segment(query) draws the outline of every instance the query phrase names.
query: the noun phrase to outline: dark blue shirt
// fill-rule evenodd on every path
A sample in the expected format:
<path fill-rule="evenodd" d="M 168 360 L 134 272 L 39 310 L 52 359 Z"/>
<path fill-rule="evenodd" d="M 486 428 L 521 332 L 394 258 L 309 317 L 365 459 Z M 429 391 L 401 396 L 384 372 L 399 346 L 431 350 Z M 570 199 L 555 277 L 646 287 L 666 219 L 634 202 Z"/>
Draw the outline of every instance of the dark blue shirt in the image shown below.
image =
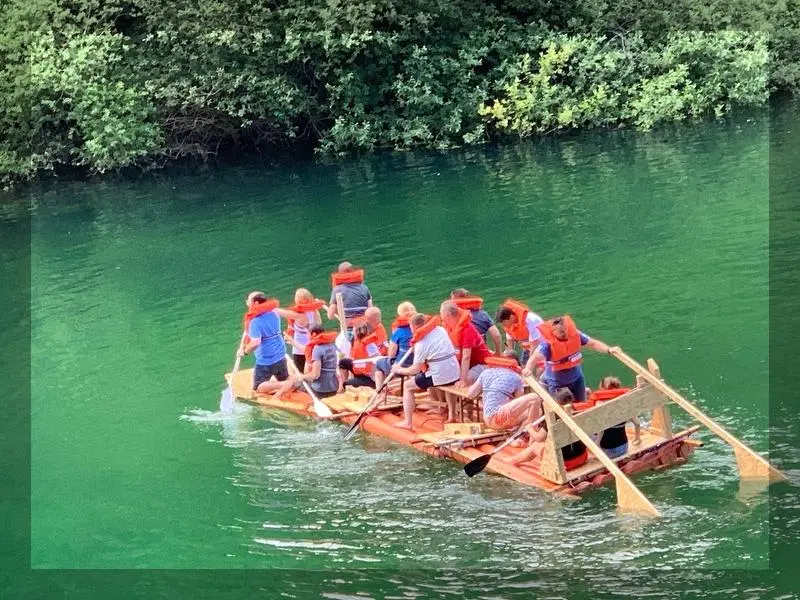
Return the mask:
<path fill-rule="evenodd" d="M 476 328 L 481 336 L 485 336 L 489 328 L 493 326 L 494 323 L 490 315 L 483 309 L 476 309 L 474 310 L 470 310 L 473 324 Z"/>

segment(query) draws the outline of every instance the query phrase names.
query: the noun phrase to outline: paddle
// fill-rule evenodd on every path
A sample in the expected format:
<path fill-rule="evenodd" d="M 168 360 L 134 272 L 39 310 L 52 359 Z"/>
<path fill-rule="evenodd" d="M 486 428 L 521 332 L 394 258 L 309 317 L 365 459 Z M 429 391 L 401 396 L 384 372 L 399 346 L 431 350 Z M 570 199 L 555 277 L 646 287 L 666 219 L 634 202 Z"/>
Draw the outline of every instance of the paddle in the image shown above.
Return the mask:
<path fill-rule="evenodd" d="M 351 350 L 351 344 L 347 336 L 346 318 L 343 303 L 343 296 L 340 292 L 336 294 L 337 311 L 337 315 L 340 322 L 340 333 L 336 339 L 335 344 L 340 353 L 345 357 L 349 357 Z"/>
<path fill-rule="evenodd" d="M 787 479 L 786 475 L 773 466 L 769 462 L 722 427 L 660 379 L 620 349 L 612 352 L 616 357 L 662 393 L 671 399 L 688 413 L 733 447 L 741 478 L 758 479 L 767 479 L 771 481 L 781 481 Z"/>
<path fill-rule="evenodd" d="M 510 437 L 499 446 L 490 452 L 482 455 L 466 464 L 464 467 L 464 471 L 469 477 L 473 477 L 483 471 L 489 463 L 493 456 L 501 451 L 524 433 L 529 425 L 538 426 L 545 418 L 544 414 L 531 423 L 525 423 L 512 433 Z"/>
<path fill-rule="evenodd" d="M 227 387 L 222 392 L 219 405 L 220 412 L 227 413 L 232 413 L 234 408 L 235 400 L 234 394 L 232 388 L 233 379 L 240 366 L 241 358 L 238 354 L 238 348 L 237 350 L 237 354 L 232 372 L 231 372 Z M 239 347 L 243 344 L 246 337 L 246 330 L 242 335 Z"/>
<path fill-rule="evenodd" d="M 334 415 L 330 408 L 318 398 L 310 386 L 307 381 L 303 380 L 302 383 L 306 391 L 312 399 L 315 413 L 322 418 L 332 418 Z M 290 370 L 296 375 L 301 375 L 301 374 L 291 358 L 287 353 L 286 358 Z"/>
<path fill-rule="evenodd" d="M 363 410 L 361 411 L 356 419 L 345 433 L 342 439 L 346 440 L 350 438 L 368 412 L 373 408 L 373 404 L 383 390 L 396 373 L 395 371 L 391 371 L 380 387 L 375 392 Z M 402 365 L 413 351 L 413 344 L 397 363 Z"/>
<path fill-rule="evenodd" d="M 526 382 L 542 399 L 546 407 L 557 415 L 605 468 L 614 476 L 616 484 L 617 502 L 620 508 L 652 516 L 661 517 L 660 513 L 635 485 L 581 427 L 575 421 L 538 381 L 529 376 L 525 378 Z"/>

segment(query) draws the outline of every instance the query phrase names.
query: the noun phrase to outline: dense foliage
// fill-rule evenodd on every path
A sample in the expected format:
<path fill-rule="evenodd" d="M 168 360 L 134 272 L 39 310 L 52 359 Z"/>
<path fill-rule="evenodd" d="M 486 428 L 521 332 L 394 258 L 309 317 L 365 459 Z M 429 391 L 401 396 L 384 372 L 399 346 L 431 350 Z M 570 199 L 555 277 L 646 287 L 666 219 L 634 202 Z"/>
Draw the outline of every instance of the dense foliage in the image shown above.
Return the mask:
<path fill-rule="evenodd" d="M 487 2 L 478 0 L 51 0 L 13 0 L 4 4 L 0 37 L 0 174 L 6 180 L 65 165 L 99 171 L 132 165 L 151 166 L 186 157 L 204 157 L 230 149 L 245 151 L 301 144 L 334 153 L 377 148 L 443 147 L 481 142 L 506 135 L 527 136 L 568 128 L 630 125 L 642 128 L 691 117 L 722 116 L 736 106 L 763 103 L 771 91 L 800 89 L 800 3 L 771 4 L 760 0 L 676 0 L 670 3 L 627 0 L 519 0 Z"/>

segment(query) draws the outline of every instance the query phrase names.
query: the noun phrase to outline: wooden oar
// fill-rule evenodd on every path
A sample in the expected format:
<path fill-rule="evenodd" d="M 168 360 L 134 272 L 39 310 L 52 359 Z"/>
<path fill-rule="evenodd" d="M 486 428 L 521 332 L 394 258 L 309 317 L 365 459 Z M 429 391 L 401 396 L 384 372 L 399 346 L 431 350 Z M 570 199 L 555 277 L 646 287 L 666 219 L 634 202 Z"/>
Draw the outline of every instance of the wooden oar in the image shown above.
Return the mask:
<path fill-rule="evenodd" d="M 513 432 L 510 437 L 505 440 L 502 444 L 490 452 L 482 455 L 466 464 L 464 467 L 464 471 L 469 477 L 473 477 L 483 471 L 489 463 L 493 456 L 502 450 L 523 434 L 530 425 L 535 426 L 539 424 L 545 419 L 544 414 L 531 423 L 526 422 Z"/>
<path fill-rule="evenodd" d="M 238 354 L 238 349 L 233 369 L 230 376 L 227 387 L 222 392 L 219 405 L 220 412 L 227 413 L 233 412 L 233 408 L 235 403 L 235 399 L 232 387 L 233 378 L 238 370 L 241 362 L 241 358 Z M 247 332 L 243 331 L 239 347 L 241 347 L 245 340 Z"/>
<path fill-rule="evenodd" d="M 634 371 L 654 387 L 667 396 L 706 427 L 733 447 L 741 479 L 767 479 L 771 482 L 787 480 L 786 475 L 770 464 L 767 460 L 747 446 L 691 403 L 660 379 L 646 369 L 622 350 L 611 352 L 622 362 Z"/>
<path fill-rule="evenodd" d="M 347 331 L 345 311 L 343 304 L 343 297 L 342 293 L 337 293 L 336 296 L 337 310 L 337 314 L 340 325 L 340 333 L 336 339 L 336 347 L 341 352 L 344 357 L 349 357 L 351 349 L 351 345 L 347 335 Z"/>
<path fill-rule="evenodd" d="M 654 506 L 622 471 L 594 441 L 589 434 L 585 432 L 563 408 L 537 380 L 530 376 L 525 378 L 526 382 L 543 400 L 547 408 L 556 413 L 558 416 L 587 448 L 615 478 L 617 497 L 617 502 L 620 508 L 647 515 L 661 517 L 660 513 Z"/>
<path fill-rule="evenodd" d="M 303 380 L 302 383 L 306 391 L 312 399 L 315 413 L 322 418 L 332 418 L 334 415 L 330 408 L 318 398 L 307 381 Z M 297 367 L 287 353 L 286 358 L 290 370 L 296 375 L 302 375 Z"/>
<path fill-rule="evenodd" d="M 346 440 L 350 438 L 368 412 L 370 410 L 374 407 L 376 399 L 378 399 L 380 394 L 397 372 L 391 371 L 382 384 L 375 392 L 363 410 L 359 414 L 355 421 L 351 425 L 345 433 L 342 439 Z M 413 344 L 396 364 L 402 365 L 408 357 L 413 351 Z"/>

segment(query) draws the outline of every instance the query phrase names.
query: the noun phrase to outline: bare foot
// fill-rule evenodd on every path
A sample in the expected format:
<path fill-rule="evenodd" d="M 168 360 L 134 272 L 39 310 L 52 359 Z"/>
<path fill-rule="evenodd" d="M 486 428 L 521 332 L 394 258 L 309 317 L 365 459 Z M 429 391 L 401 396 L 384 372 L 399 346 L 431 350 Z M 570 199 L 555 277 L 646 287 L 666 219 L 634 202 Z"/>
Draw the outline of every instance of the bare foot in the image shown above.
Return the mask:
<path fill-rule="evenodd" d="M 402 422 L 396 423 L 393 425 L 397 428 L 411 430 L 413 429 L 413 424 L 405 421 L 400 421 Z"/>
<path fill-rule="evenodd" d="M 457 418 L 453 417 L 448 417 L 445 423 L 457 423 L 459 422 Z"/>

